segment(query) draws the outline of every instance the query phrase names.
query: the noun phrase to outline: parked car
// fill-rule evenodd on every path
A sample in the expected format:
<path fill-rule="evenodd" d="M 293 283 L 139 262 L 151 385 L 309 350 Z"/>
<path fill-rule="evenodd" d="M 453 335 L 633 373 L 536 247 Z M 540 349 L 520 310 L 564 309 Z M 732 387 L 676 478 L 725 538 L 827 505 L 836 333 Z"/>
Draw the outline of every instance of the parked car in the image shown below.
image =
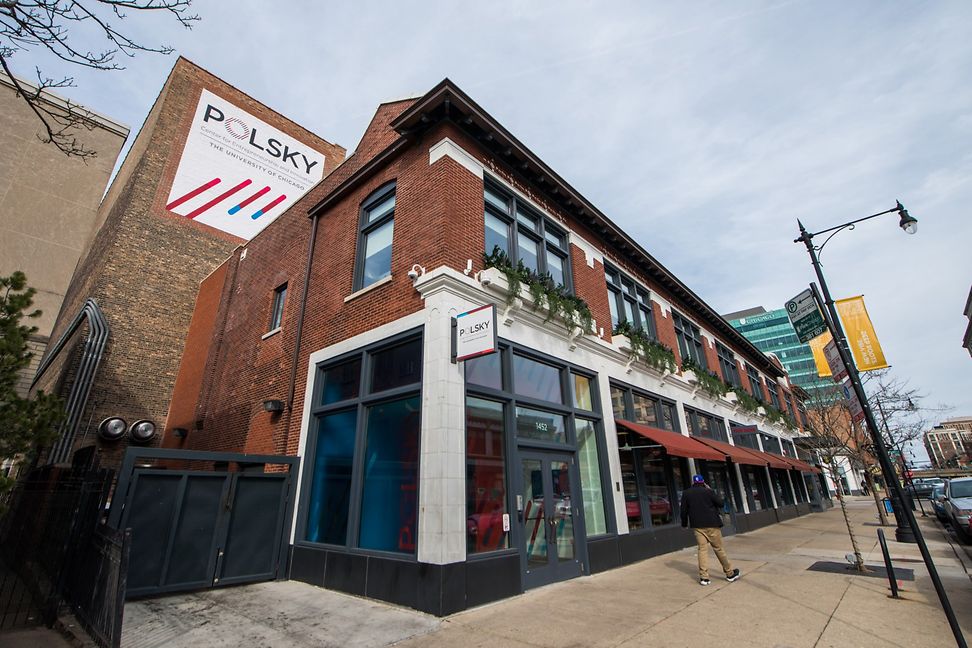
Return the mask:
<path fill-rule="evenodd" d="M 968 543 L 972 538 L 969 534 L 969 525 L 972 514 L 972 477 L 967 477 L 947 480 L 945 487 L 943 504 L 947 518 L 953 525 L 960 539 Z"/>
<path fill-rule="evenodd" d="M 938 485 L 944 485 L 944 480 L 940 478 L 919 478 L 912 481 L 913 492 L 916 496 L 926 498 L 930 497 L 934 487 Z"/>
<path fill-rule="evenodd" d="M 944 492 L 945 486 L 944 482 L 933 487 L 930 497 L 931 505 L 938 520 L 944 523 L 948 521 L 948 518 L 944 506 Z"/>

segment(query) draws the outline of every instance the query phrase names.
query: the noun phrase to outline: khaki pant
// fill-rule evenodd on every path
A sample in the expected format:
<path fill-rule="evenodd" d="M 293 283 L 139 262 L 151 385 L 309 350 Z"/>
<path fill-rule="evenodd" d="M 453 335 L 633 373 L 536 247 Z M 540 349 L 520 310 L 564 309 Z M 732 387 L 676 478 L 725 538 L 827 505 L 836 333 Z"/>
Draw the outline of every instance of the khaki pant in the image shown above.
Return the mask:
<path fill-rule="evenodd" d="M 698 547 L 698 557 L 699 579 L 709 579 L 708 566 L 708 545 L 711 545 L 727 577 L 732 575 L 734 570 L 723 547 L 721 530 L 718 528 L 695 528 L 694 531 Z"/>

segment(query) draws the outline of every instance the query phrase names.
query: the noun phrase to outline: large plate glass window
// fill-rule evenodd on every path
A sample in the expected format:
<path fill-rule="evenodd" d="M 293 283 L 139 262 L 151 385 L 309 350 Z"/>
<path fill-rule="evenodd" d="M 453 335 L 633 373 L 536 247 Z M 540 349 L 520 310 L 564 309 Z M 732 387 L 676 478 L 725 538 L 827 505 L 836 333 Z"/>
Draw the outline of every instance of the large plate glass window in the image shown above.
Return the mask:
<path fill-rule="evenodd" d="M 633 328 L 640 329 L 651 339 L 657 339 L 649 292 L 621 272 L 609 266 L 605 266 L 605 275 L 608 292 L 609 304 L 612 320 L 612 330 L 616 329 L 620 322 L 624 321 L 630 324 Z"/>
<path fill-rule="evenodd" d="M 555 285 L 563 286 L 568 291 L 572 290 L 569 256 L 569 245 L 566 231 L 536 211 L 515 194 L 487 181 L 484 186 L 484 213 L 485 253 L 491 254 L 498 250 L 504 253 L 514 267 L 521 261 L 526 268 L 540 275 L 548 274 Z"/>
<path fill-rule="evenodd" d="M 380 188 L 365 200 L 361 208 L 357 249 L 357 257 L 353 289 L 359 290 L 373 284 L 391 274 L 392 247 L 393 238 L 396 191 L 395 183 L 391 183 Z"/>
<path fill-rule="evenodd" d="M 762 403 L 765 399 L 761 385 L 761 380 L 758 371 L 750 365 L 746 365 L 747 376 L 750 383 L 750 389 L 751 393 L 756 400 Z"/>
<path fill-rule="evenodd" d="M 724 419 L 707 413 L 702 411 L 685 407 L 686 418 L 689 428 L 690 435 L 698 437 L 709 438 L 724 442 L 728 442 L 728 436 L 726 431 Z"/>
<path fill-rule="evenodd" d="M 619 454 L 627 520 L 630 531 L 673 524 L 678 521 L 678 509 L 682 492 L 685 487 L 688 471 L 686 459 L 668 455 L 662 448 L 642 437 L 617 426 Z M 649 426 L 678 432 L 674 402 L 619 384 L 611 383 L 612 408 L 615 419 L 622 419 Z"/>
<path fill-rule="evenodd" d="M 733 353 L 728 347 L 717 341 L 716 346 L 717 354 L 723 379 L 726 383 L 732 387 L 740 386 L 740 379 L 737 364 Z"/>
<path fill-rule="evenodd" d="M 683 316 L 672 310 L 673 322 L 680 354 L 683 359 L 688 358 L 704 369 L 708 369 L 701 333 L 699 327 L 694 324 Z"/>
<path fill-rule="evenodd" d="M 412 334 L 377 344 L 320 365 L 316 376 L 312 431 L 308 439 L 306 467 L 309 476 L 305 499 L 307 503 L 303 519 L 302 539 L 308 542 L 357 548 L 390 553 L 414 555 L 416 549 L 418 464 L 421 415 L 420 408 L 422 336 Z"/>

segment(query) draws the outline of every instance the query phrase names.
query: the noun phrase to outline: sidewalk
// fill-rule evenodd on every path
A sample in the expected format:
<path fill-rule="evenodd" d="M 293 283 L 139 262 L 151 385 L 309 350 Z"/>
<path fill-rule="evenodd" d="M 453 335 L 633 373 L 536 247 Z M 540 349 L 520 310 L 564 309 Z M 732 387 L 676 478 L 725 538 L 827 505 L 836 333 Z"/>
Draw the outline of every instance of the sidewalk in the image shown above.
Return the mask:
<path fill-rule="evenodd" d="M 714 577 L 710 587 L 699 587 L 694 548 L 650 559 L 641 563 L 531 591 L 524 595 L 448 617 L 435 632 L 395 645 L 403 647 L 461 646 L 465 647 L 686 646 L 725 644 L 735 646 L 866 646 L 947 647 L 955 644 L 916 545 L 895 543 L 892 526 L 885 529 L 895 567 L 914 569 L 915 581 L 900 582 L 901 600 L 892 600 L 886 578 L 806 571 L 816 561 L 843 562 L 851 547 L 839 506 L 822 513 L 814 514 L 727 539 L 725 548 L 743 577 L 731 585 Z M 919 518 L 925 538 L 967 638 L 972 640 L 972 583 L 963 561 L 969 559 L 959 546 L 958 555 L 932 518 Z M 848 508 L 867 565 L 883 565 L 872 498 L 849 497 Z"/>
<path fill-rule="evenodd" d="M 901 600 L 890 599 L 887 578 L 806 570 L 818 560 L 847 564 L 843 556 L 852 551 L 840 509 L 835 508 L 726 539 L 728 553 L 743 577 L 730 585 L 716 576 L 709 587 L 698 586 L 695 548 L 683 550 L 596 575 L 577 578 L 443 619 L 293 581 L 224 588 L 127 603 L 122 648 L 230 648 L 256 646 L 274 648 L 395 646 L 405 648 L 475 647 L 494 648 L 689 646 L 712 645 L 782 647 L 949 647 L 955 644 L 916 545 L 894 543 L 893 528 L 886 528 L 895 567 L 914 570 L 915 581 L 901 581 Z M 972 561 L 961 547 L 954 548 L 933 518 L 919 518 L 930 549 L 968 640 L 972 638 Z M 867 565 L 883 565 L 872 498 L 851 498 L 848 507 Z"/>

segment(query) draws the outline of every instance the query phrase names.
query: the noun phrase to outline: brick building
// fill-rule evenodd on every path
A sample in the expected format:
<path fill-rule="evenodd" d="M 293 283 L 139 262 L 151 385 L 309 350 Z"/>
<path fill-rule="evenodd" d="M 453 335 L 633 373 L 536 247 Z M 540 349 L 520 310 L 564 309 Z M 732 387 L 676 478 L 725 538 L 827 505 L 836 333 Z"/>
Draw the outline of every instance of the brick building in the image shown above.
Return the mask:
<path fill-rule="evenodd" d="M 380 105 L 354 155 L 206 279 L 200 289 L 163 444 L 188 449 L 285 453 L 303 458 L 291 535 L 290 577 L 443 615 L 554 581 L 603 570 L 690 545 L 693 537 L 678 526 L 679 496 L 693 473 L 701 473 L 726 497 L 726 532 L 742 532 L 808 512 L 818 493 L 812 467 L 797 459 L 793 439 L 802 434 L 786 373 L 448 79 L 420 98 Z M 455 362 L 452 355 L 453 317 L 484 307 L 495 307 L 496 352 Z"/>
<path fill-rule="evenodd" d="M 119 432 L 139 421 L 147 421 L 144 432 L 164 423 L 199 284 L 232 253 L 343 160 L 346 152 L 296 124 L 251 97 L 185 59 L 179 57 L 98 210 L 99 229 L 82 254 L 51 335 L 53 342 L 35 377 L 34 386 L 62 393 L 69 407 L 60 440 L 47 459 L 53 463 L 68 461 L 76 448 L 97 444 L 102 463 L 116 463 L 127 445 L 127 439 L 99 439 L 99 423 L 114 416 L 124 422 Z M 158 435 L 145 442 L 158 443 Z"/>
<path fill-rule="evenodd" d="M 933 466 L 938 469 L 957 468 L 972 466 L 972 417 L 960 417 L 946 420 L 925 433 L 923 440 Z"/>

